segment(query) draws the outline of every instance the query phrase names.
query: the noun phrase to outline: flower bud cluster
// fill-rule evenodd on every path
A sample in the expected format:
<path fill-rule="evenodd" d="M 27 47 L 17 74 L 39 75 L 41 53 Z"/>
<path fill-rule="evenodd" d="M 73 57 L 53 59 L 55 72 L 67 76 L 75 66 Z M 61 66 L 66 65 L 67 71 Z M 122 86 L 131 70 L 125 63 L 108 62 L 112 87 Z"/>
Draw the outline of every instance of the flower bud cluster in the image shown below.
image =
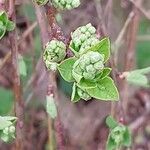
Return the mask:
<path fill-rule="evenodd" d="M 72 36 L 72 41 L 74 45 L 75 49 L 77 49 L 79 51 L 81 46 L 84 45 L 83 48 L 82 49 L 85 47 L 86 43 L 84 44 L 84 42 L 88 42 L 88 43 L 92 40 L 88 41 L 88 39 L 94 38 L 94 42 L 96 38 L 96 30 L 91 24 L 91 23 L 87 24 L 86 26 L 82 26 L 78 28 L 72 33 L 71 38 Z"/>
<path fill-rule="evenodd" d="M 45 50 L 43 56 L 43 58 L 47 68 L 50 69 L 56 66 L 55 65 L 55 64 L 61 61 L 65 58 L 66 54 L 66 45 L 61 41 L 55 40 L 53 40 L 49 42 L 46 44 Z"/>
<path fill-rule="evenodd" d="M 80 0 L 52 0 L 52 4 L 53 4 L 55 8 L 62 10 L 66 10 L 64 9 L 69 10 L 70 10 L 79 6 L 80 4 Z"/>
<path fill-rule="evenodd" d="M 81 76 L 86 79 L 90 80 L 94 79 L 99 72 L 101 72 L 104 67 L 104 56 L 97 52 L 90 51 L 85 54 L 84 54 L 74 63 L 73 68 L 73 73 L 72 73 L 74 78 L 76 79 L 76 75 Z"/>

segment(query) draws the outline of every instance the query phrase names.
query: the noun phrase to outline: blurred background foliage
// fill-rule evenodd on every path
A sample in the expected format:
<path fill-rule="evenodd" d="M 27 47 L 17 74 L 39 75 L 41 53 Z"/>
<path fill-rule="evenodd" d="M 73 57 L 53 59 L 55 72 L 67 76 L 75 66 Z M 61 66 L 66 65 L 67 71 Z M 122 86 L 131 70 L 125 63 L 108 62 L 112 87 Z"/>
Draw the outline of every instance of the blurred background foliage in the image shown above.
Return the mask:
<path fill-rule="evenodd" d="M 44 98 L 40 96 L 34 96 L 30 98 L 31 91 L 33 87 L 28 88 L 27 85 L 29 81 L 31 78 L 31 76 L 35 70 L 35 66 L 34 66 L 38 61 L 41 56 L 41 52 L 42 48 L 39 28 L 37 26 L 34 30 L 33 35 L 33 41 L 32 46 L 27 47 L 26 51 L 23 55 L 24 60 L 26 64 L 27 70 L 27 76 L 23 77 L 22 75 L 21 78 L 23 90 L 24 91 L 25 90 L 23 97 L 24 100 L 30 99 L 30 105 L 31 107 L 35 107 L 43 105 Z M 57 16 L 57 20 L 66 33 L 65 34 L 67 35 L 73 30 L 77 27 L 88 22 L 92 22 L 95 26 L 98 24 L 97 17 L 96 12 L 95 14 L 94 0 L 88 0 L 89 4 L 84 0 L 82 4 L 79 8 L 79 12 L 75 10 L 74 10 L 70 12 L 63 12 L 62 14 L 58 14 Z M 150 66 L 150 21 L 141 16 L 140 24 L 138 33 L 137 37 L 136 50 L 136 68 L 138 69 Z M 0 115 L 4 115 L 13 114 L 13 101 L 14 99 L 12 90 L 6 89 L 1 87 L 0 90 Z M 35 10 L 31 3 L 26 3 L 23 5 L 18 7 L 18 14 L 21 16 L 25 16 L 27 20 L 31 23 L 32 23 L 37 20 L 36 19 Z M 71 84 L 67 83 L 58 75 L 58 86 L 59 90 L 67 95 L 67 100 L 70 101 L 69 97 L 71 93 Z M 76 123 L 81 121 L 84 119 L 82 118 L 86 113 L 86 109 L 81 112 L 79 110 L 79 114 L 77 114 L 77 118 L 74 118 L 75 122 L 73 123 L 68 119 L 68 121 L 66 116 L 69 115 L 75 111 L 74 108 L 72 112 L 68 113 L 70 111 L 68 110 L 64 110 L 70 106 L 66 104 L 66 107 L 63 108 L 66 120 L 70 123 L 69 127 L 72 128 L 73 124 L 76 127 Z M 121 12 L 122 8 L 116 8 L 116 16 L 118 16 L 114 19 L 118 19 L 120 24 L 124 24 L 124 20 L 127 18 L 123 19 L 121 17 L 124 12 L 127 17 L 127 12 L 125 12 L 126 10 L 122 11 Z M 135 118 L 141 113 L 141 109 L 137 110 L 134 108 L 132 112 L 129 112 L 132 117 Z M 89 110 L 92 108 L 92 109 L 99 110 L 99 108 L 95 109 L 96 105 L 97 107 L 101 105 L 102 104 L 98 105 L 93 101 L 93 104 Z M 90 118 L 94 118 L 91 111 L 87 111 L 88 113 L 90 112 L 92 117 Z M 76 105 L 79 109 L 82 105 L 79 104 Z M 33 89 L 34 90 L 39 94 L 41 91 Z M 142 105 L 137 102 L 136 104 L 137 106 Z M 97 113 L 96 112 L 96 116 L 99 120 L 99 117 Z M 137 139 L 141 142 L 142 139 Z M 78 111 L 78 109 L 76 109 L 76 114 Z M 77 21 L 74 19 L 79 18 Z M 31 114 L 35 115 L 32 111 Z M 63 100 L 61 103 L 65 103 Z M 71 107 L 70 110 L 72 108 L 72 104 L 71 103 Z M 82 135 L 84 131 L 80 133 Z M 121 29 L 120 25 L 118 28 Z M 134 104 L 131 104 L 131 108 L 132 106 Z M 27 87 L 26 91 L 24 88 L 26 88 Z M 85 20 L 83 19 L 81 18 L 85 18 Z M 72 24 L 69 22 L 73 22 Z M 33 57 L 34 55 L 34 59 L 33 61 Z M 140 132 L 140 136 L 141 138 L 141 134 Z M 81 14 L 78 13 L 81 12 Z M 138 113 L 135 112 L 138 111 Z M 119 13 L 117 12 L 120 11 Z M 90 13 L 90 18 L 89 16 Z M 76 22 L 73 21 L 75 20 Z M 35 61 L 34 63 L 32 62 Z M 85 102 L 81 103 L 82 104 Z M 87 107 L 88 109 L 88 104 Z M 102 108 L 103 110 L 103 105 Z"/>
<path fill-rule="evenodd" d="M 137 37 L 136 54 L 136 62 L 137 68 L 141 68 L 148 67 L 150 64 L 150 21 L 143 18 L 141 18 L 139 29 Z M 5 88 L 0 88 L 0 99 L 1 103 L 0 108 L 0 115 L 4 115 L 9 114 L 11 109 L 13 105 L 13 95 L 11 90 L 3 89 Z M 40 35 L 39 37 L 40 33 L 38 28 L 37 26 L 34 30 L 34 37 L 33 50 L 31 49 L 27 50 L 28 52 L 33 51 L 35 51 L 34 55 L 36 62 L 35 62 L 36 64 L 40 56 L 42 45 L 41 47 Z M 26 4 L 19 7 L 19 11 L 20 15 L 24 15 L 26 16 L 28 20 L 32 22 L 36 20 L 35 11 L 34 7 L 30 4 Z M 33 60 L 33 59 L 30 53 L 28 53 L 24 55 L 24 60 L 26 64 L 27 68 L 27 76 L 22 78 L 21 77 L 23 86 L 25 86 L 31 75 L 33 71 L 33 66 L 31 65 Z M 59 87 L 62 91 L 68 95 L 72 94 L 71 93 L 71 84 L 67 83 L 59 76 Z M 63 20 L 62 16 L 59 14 L 57 16 L 57 22 L 58 20 L 60 25 L 61 24 L 63 23 L 62 19 Z M 147 39 L 144 38 L 144 39 L 141 37 L 147 35 Z"/>

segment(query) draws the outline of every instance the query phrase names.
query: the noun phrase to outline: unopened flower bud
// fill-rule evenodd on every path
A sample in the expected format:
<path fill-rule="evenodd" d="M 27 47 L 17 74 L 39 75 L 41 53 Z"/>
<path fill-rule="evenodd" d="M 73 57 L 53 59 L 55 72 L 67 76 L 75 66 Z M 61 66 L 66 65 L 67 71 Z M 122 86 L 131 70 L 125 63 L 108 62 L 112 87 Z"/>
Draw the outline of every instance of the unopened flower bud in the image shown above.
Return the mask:
<path fill-rule="evenodd" d="M 86 101 L 91 99 L 91 96 L 85 91 L 80 88 L 77 88 L 77 92 L 80 97 L 81 98 L 85 100 L 86 100 Z"/>
<path fill-rule="evenodd" d="M 66 48 L 65 44 L 61 41 L 55 40 L 53 40 L 49 42 L 46 44 L 45 50 L 43 56 L 44 61 L 46 65 L 46 66 L 48 69 L 52 67 L 50 66 L 53 65 L 53 69 L 55 65 L 53 64 L 58 64 L 56 63 L 60 62 L 65 58 L 66 54 Z"/>
<path fill-rule="evenodd" d="M 52 3 L 55 8 L 62 10 L 70 10 L 79 6 L 80 4 L 80 0 L 52 0 Z"/>

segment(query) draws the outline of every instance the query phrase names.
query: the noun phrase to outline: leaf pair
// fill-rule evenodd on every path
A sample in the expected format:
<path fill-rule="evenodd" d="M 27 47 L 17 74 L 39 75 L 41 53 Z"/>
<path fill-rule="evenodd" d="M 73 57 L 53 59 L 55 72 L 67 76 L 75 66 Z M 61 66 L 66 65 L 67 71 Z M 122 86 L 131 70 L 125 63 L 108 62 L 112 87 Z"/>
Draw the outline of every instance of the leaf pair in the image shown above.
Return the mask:
<path fill-rule="evenodd" d="M 110 129 L 110 131 L 107 141 L 106 149 L 109 150 L 114 150 L 119 148 L 123 146 L 127 147 L 131 146 L 132 141 L 132 137 L 130 132 L 127 126 L 124 125 L 116 122 L 111 116 L 108 116 L 106 119 L 106 123 L 107 125 Z"/>
<path fill-rule="evenodd" d="M 5 35 L 6 31 L 10 31 L 14 30 L 15 26 L 14 22 L 13 22 L 9 20 L 6 12 L 5 11 L 1 11 L 0 14 L 0 39 Z"/>

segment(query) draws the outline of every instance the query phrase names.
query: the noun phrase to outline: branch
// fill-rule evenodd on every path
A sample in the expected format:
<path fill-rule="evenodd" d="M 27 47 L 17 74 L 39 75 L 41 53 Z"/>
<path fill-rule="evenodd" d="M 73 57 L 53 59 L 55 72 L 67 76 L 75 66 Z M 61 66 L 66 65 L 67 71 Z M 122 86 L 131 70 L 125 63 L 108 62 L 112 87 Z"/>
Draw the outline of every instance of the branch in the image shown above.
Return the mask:
<path fill-rule="evenodd" d="M 41 35 L 43 47 L 45 47 L 46 43 L 50 40 L 54 38 L 55 38 L 64 42 L 66 42 L 66 41 L 60 27 L 56 24 L 55 16 L 56 10 L 54 8 L 46 6 L 46 8 L 45 6 L 48 22 L 50 26 L 50 29 L 51 31 L 49 36 L 48 32 L 46 22 L 44 17 L 42 16 L 45 16 L 45 10 L 39 7 L 35 4 L 36 14 L 38 21 L 41 33 Z M 64 143 L 65 139 L 64 141 L 63 131 L 60 119 L 59 116 L 59 114 L 54 123 L 56 132 L 56 139 L 58 147 L 59 150 L 64 150 L 65 148 Z M 55 99 L 58 99 L 57 88 L 56 78 L 56 74 L 53 72 L 49 72 L 48 75 L 49 76 L 48 81 L 47 95 L 53 95 Z M 49 129 L 52 127 L 48 127 Z M 41 20 L 42 18 L 42 22 Z M 48 125 L 50 125 L 49 123 Z"/>
<path fill-rule="evenodd" d="M 18 67 L 18 52 L 17 35 L 16 30 L 13 30 L 15 31 L 9 33 L 10 44 L 12 57 L 13 72 L 13 77 L 12 75 L 13 81 L 13 85 L 15 100 L 15 112 L 16 116 L 18 119 L 16 127 L 16 150 L 23 150 L 23 135 L 24 137 L 23 126 L 24 114 L 23 105 L 21 89 L 20 78 Z M 15 2 L 14 0 L 10 0 L 9 3 L 9 12 L 11 12 L 11 13 L 10 17 L 13 22 L 16 22 L 15 6 Z"/>

